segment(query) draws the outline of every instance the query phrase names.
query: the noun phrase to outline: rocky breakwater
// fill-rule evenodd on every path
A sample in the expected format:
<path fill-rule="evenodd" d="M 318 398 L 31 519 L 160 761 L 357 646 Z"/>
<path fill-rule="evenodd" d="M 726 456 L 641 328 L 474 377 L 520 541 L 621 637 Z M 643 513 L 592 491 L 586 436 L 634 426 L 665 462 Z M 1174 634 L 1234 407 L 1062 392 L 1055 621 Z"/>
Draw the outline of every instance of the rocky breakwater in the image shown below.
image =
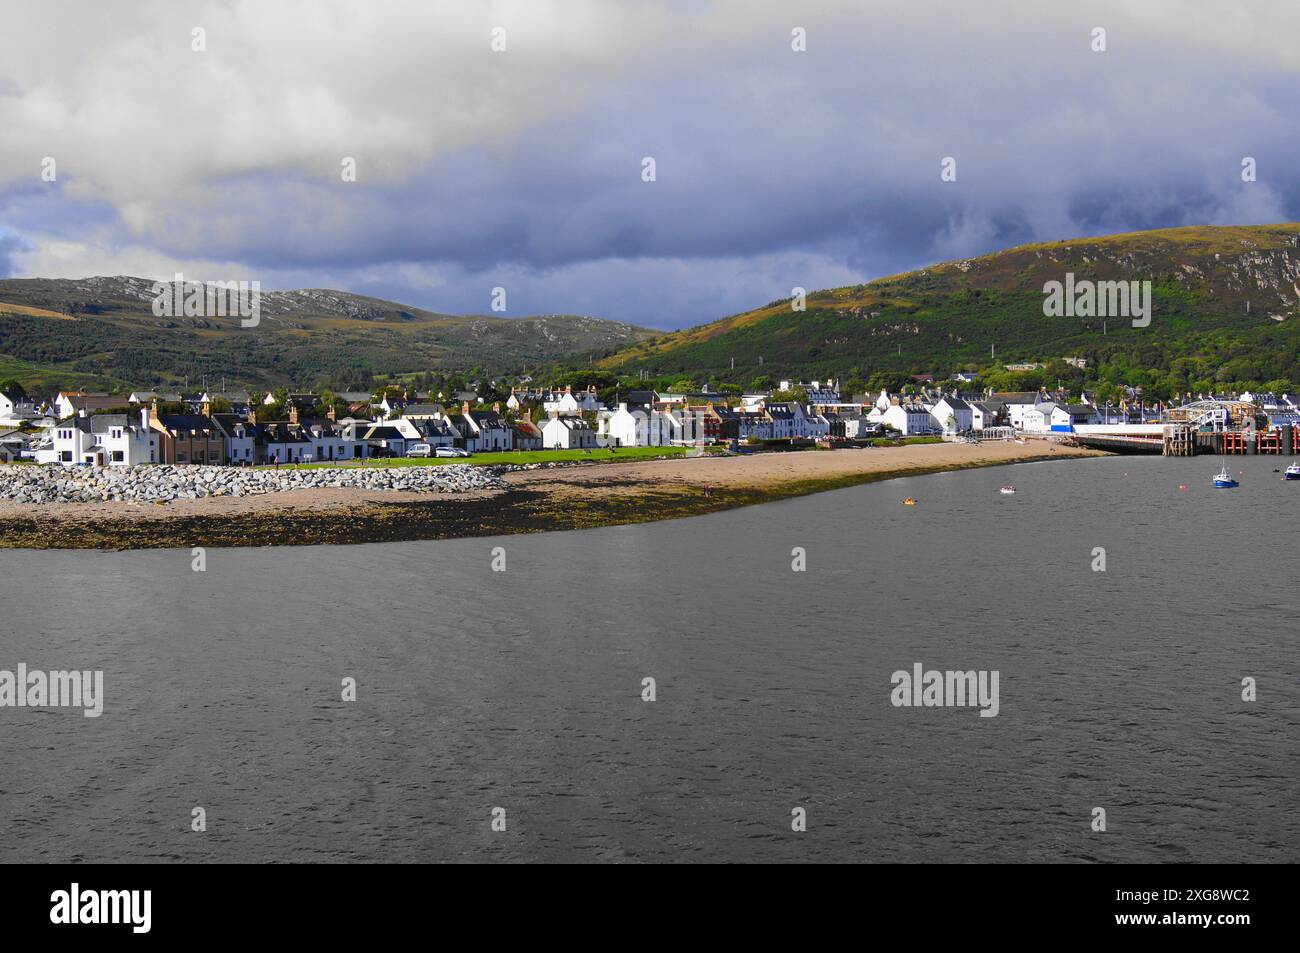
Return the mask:
<path fill-rule="evenodd" d="M 178 500 L 226 496 L 241 497 L 316 488 L 349 488 L 430 493 L 462 493 L 505 488 L 498 472 L 490 468 L 450 464 L 437 466 L 294 469 L 252 469 L 229 467 L 150 465 L 122 467 L 86 467 L 44 466 L 0 467 L 0 500 L 37 504 L 106 502 L 167 503 Z"/>

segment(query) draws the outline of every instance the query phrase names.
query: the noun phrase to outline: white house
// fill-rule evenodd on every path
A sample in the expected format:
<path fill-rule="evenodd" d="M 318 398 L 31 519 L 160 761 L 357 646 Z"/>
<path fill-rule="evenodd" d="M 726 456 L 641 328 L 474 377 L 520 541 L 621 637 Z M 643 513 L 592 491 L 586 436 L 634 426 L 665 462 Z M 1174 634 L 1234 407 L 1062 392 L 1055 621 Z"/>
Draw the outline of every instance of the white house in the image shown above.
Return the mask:
<path fill-rule="evenodd" d="M 30 455 L 38 439 L 31 434 L 15 429 L 0 430 L 0 462 L 11 462 Z"/>
<path fill-rule="evenodd" d="M 1052 414 L 1057 408 L 1055 404 L 1048 403 L 1022 409 L 1019 416 L 1021 430 L 1028 432 L 1044 432 L 1050 430 Z"/>
<path fill-rule="evenodd" d="M 226 463 L 241 466 L 252 466 L 255 462 L 255 441 L 256 435 L 254 426 L 243 417 L 235 414 L 216 413 L 208 415 L 213 423 L 225 438 L 226 450 Z"/>
<path fill-rule="evenodd" d="M 804 419 L 805 436 L 816 439 L 829 437 L 831 430 L 830 420 L 820 412 L 815 414 L 805 414 Z"/>
<path fill-rule="evenodd" d="M 355 430 L 335 424 L 332 420 L 312 420 L 305 428 L 305 434 L 311 445 L 310 454 L 315 462 L 346 461 L 363 458 L 367 453 L 369 445 L 354 438 Z"/>
<path fill-rule="evenodd" d="M 149 411 L 143 408 L 138 418 L 133 415 L 121 414 L 81 415 L 60 421 L 53 429 L 51 449 L 41 451 L 41 455 L 50 454 L 45 460 L 38 457 L 38 462 L 55 462 L 69 465 L 86 464 L 97 466 L 124 466 L 158 462 L 158 433 L 151 427 Z"/>
<path fill-rule="evenodd" d="M 919 403 L 903 403 L 896 398 L 892 404 L 880 415 L 880 421 L 905 435 L 928 434 L 934 429 L 934 421 L 926 407 Z"/>
<path fill-rule="evenodd" d="M 588 421 L 578 416 L 561 416 L 556 412 L 541 425 L 543 449 L 588 449 L 596 447 L 596 431 Z"/>
<path fill-rule="evenodd" d="M 38 410 L 35 402 L 25 395 L 17 391 L 11 392 L 0 391 L 0 426 L 15 427 L 26 424 L 38 416 Z"/>
<path fill-rule="evenodd" d="M 670 446 L 678 434 L 678 423 L 671 415 L 652 410 L 648 411 L 640 409 L 629 410 L 627 403 L 620 403 L 617 410 L 603 419 L 606 442 L 614 446 Z M 552 446 L 548 441 L 545 446 Z"/>
<path fill-rule="evenodd" d="M 446 419 L 439 418 L 419 418 L 407 421 L 421 441 L 428 444 L 432 449 L 441 446 L 451 447 L 455 445 L 458 434 Z"/>
<path fill-rule="evenodd" d="M 745 409 L 737 412 L 739 420 L 739 439 L 744 440 L 752 439 L 765 440 L 772 440 L 773 430 L 773 421 L 759 409 L 753 410 Z"/>
<path fill-rule="evenodd" d="M 126 398 L 101 393 L 97 394 L 87 394 L 77 391 L 59 392 L 54 403 L 55 416 L 60 420 L 72 417 L 83 411 L 88 414 L 94 411 L 126 407 L 127 402 Z"/>
<path fill-rule="evenodd" d="M 604 408 L 597 396 L 593 387 L 574 393 L 571 386 L 566 386 L 565 391 L 561 393 L 555 392 L 543 401 L 543 409 L 548 414 L 558 413 L 562 415 L 576 415 L 589 411 L 597 411 Z"/>
<path fill-rule="evenodd" d="M 996 402 L 970 402 L 969 406 L 971 411 L 971 426 L 974 431 L 982 431 L 999 425 L 998 423 L 1003 405 Z"/>
<path fill-rule="evenodd" d="M 514 449 L 514 430 L 500 413 L 496 404 L 491 411 L 470 410 L 468 402 L 463 402 L 459 413 L 448 414 L 443 417 L 458 434 L 458 441 L 470 452 L 492 451 L 506 451 Z"/>
<path fill-rule="evenodd" d="M 1024 414 L 1042 404 L 1051 402 L 1038 392 L 1008 392 L 990 394 L 990 399 L 1001 402 L 1006 408 L 1009 425 L 1017 429 L 1025 429 Z"/>
<path fill-rule="evenodd" d="M 973 418 L 971 406 L 964 400 L 955 396 L 944 396 L 930 408 L 930 414 L 935 426 L 947 433 L 964 433 L 973 429 Z"/>
<path fill-rule="evenodd" d="M 1096 424 L 1100 422 L 1100 415 L 1095 407 L 1088 404 L 1068 405 L 1057 404 L 1053 411 L 1050 423 L 1054 427 Z"/>
<path fill-rule="evenodd" d="M 771 439 L 789 439 L 809 436 L 807 420 L 801 405 L 796 402 L 787 402 L 765 403 L 763 410 L 765 416 L 771 423 Z"/>
<path fill-rule="evenodd" d="M 412 445 L 423 441 L 405 433 L 391 421 L 369 426 L 360 437 L 372 448 L 383 448 L 398 456 L 405 456 Z"/>
<path fill-rule="evenodd" d="M 543 400 L 543 396 L 542 392 L 531 389 L 519 390 L 512 386 L 511 392 L 506 402 L 506 407 L 512 411 L 517 411 L 527 403 L 539 403 Z"/>

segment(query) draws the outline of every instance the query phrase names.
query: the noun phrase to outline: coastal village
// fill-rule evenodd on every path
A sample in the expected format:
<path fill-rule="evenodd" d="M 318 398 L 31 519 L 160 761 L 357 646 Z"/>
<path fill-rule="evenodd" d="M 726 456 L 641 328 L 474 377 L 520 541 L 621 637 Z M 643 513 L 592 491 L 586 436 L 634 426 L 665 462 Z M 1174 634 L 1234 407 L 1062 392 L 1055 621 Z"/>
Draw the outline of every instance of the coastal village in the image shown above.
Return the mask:
<path fill-rule="evenodd" d="M 462 457 L 488 452 L 564 450 L 615 450 L 626 447 L 719 447 L 744 450 L 856 445 L 909 438 L 956 439 L 1010 439 L 1027 435 L 1086 438 L 1093 430 L 1147 437 L 1167 421 L 1193 421 L 1220 431 L 1246 422 L 1264 432 L 1300 426 L 1300 397 L 1270 394 L 1190 395 L 1179 405 L 1145 402 L 1137 392 L 1117 403 L 1096 403 L 1086 394 L 1044 390 L 1006 393 L 961 391 L 922 380 L 908 393 L 844 394 L 835 380 L 781 381 L 775 391 L 725 395 L 706 385 L 697 392 L 625 391 L 608 407 L 594 389 L 511 387 L 507 400 L 481 403 L 477 393 L 382 392 L 253 394 L 241 389 L 187 394 L 145 391 L 116 394 L 61 391 L 51 400 L 37 401 L 14 386 L 0 392 L 0 461 L 108 467 L 146 464 L 243 466 L 350 462 L 399 457 Z"/>

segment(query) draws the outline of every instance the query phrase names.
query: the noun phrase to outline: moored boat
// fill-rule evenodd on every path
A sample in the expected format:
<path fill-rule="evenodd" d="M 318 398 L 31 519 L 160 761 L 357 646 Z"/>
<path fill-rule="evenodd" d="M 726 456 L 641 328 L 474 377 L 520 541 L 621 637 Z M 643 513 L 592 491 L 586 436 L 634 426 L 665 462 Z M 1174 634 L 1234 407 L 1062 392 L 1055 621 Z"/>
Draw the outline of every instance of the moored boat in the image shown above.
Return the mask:
<path fill-rule="evenodd" d="M 1005 494 L 1014 494 L 1018 491 L 1014 485 L 1005 485 L 1000 488 L 1000 493 Z"/>
<path fill-rule="evenodd" d="M 1283 479 L 1289 481 L 1300 480 L 1300 464 L 1292 464 L 1284 470 Z"/>
<path fill-rule="evenodd" d="M 1239 486 L 1238 481 L 1232 478 L 1229 473 L 1225 462 L 1222 467 L 1220 473 L 1214 477 L 1213 484 L 1214 488 L 1235 488 Z"/>

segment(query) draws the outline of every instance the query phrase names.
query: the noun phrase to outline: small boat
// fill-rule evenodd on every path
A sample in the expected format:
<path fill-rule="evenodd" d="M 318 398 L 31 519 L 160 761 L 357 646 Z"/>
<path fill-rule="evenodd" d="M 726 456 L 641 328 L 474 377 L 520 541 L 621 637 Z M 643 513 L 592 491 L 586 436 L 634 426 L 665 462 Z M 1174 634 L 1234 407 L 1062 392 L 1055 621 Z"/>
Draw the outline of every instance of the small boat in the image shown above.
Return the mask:
<path fill-rule="evenodd" d="M 909 497 L 903 501 L 904 505 L 911 506 L 915 506 L 917 502 L 914 498 Z"/>
<path fill-rule="evenodd" d="M 1214 488 L 1235 488 L 1239 486 L 1239 482 L 1231 477 L 1226 466 L 1226 461 L 1219 474 L 1214 477 L 1213 484 Z"/>
<path fill-rule="evenodd" d="M 1289 481 L 1296 480 L 1300 480 L 1300 464 L 1292 464 L 1286 468 L 1282 479 Z"/>
<path fill-rule="evenodd" d="M 999 493 L 1006 494 L 1014 494 L 1018 491 L 1014 485 L 1005 485 L 1001 487 Z"/>

